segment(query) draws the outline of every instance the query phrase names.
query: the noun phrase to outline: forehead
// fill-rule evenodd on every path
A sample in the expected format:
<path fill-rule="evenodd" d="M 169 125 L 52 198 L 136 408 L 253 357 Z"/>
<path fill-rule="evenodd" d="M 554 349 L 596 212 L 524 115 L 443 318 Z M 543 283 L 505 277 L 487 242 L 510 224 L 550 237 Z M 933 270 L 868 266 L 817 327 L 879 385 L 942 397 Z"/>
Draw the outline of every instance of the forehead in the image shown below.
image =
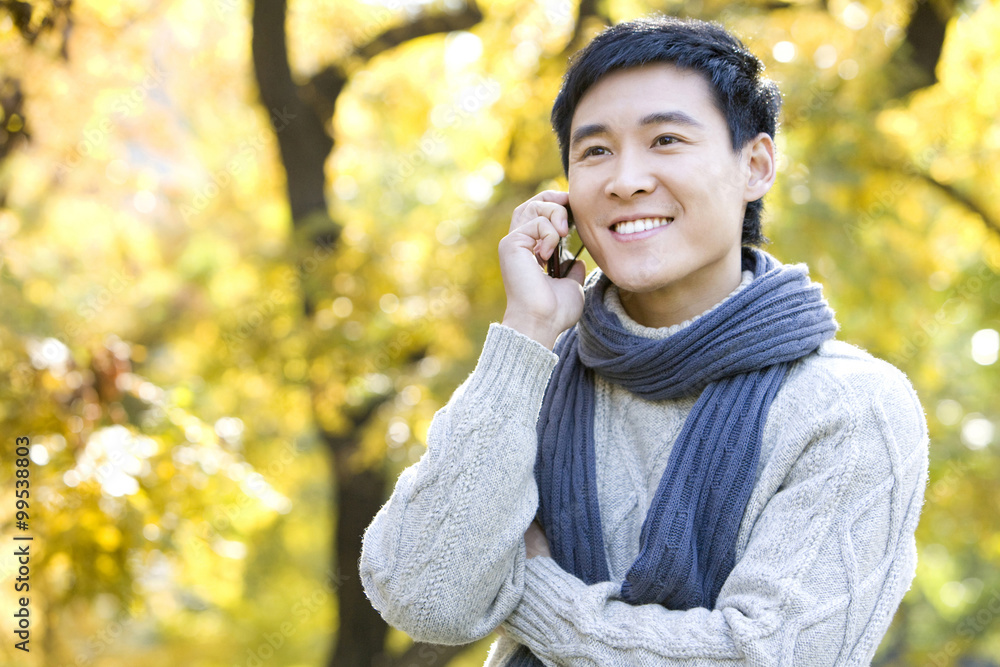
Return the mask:
<path fill-rule="evenodd" d="M 709 83 L 701 73 L 692 70 L 679 68 L 669 63 L 658 63 L 614 71 L 602 77 L 586 91 L 574 109 L 572 127 L 592 123 L 618 123 L 664 111 L 683 111 L 709 126 L 713 123 L 725 125 L 725 119 L 718 107 Z"/>

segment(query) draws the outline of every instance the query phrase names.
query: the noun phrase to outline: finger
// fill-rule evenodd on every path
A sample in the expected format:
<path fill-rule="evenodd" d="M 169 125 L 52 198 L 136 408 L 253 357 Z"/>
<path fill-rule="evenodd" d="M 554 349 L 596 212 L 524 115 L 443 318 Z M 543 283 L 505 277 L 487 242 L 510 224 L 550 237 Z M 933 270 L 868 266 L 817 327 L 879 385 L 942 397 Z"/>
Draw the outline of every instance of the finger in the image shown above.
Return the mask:
<path fill-rule="evenodd" d="M 565 278 L 574 280 L 583 286 L 586 276 L 586 266 L 583 260 L 567 260 L 564 264 L 561 271 L 561 275 Z"/>
<path fill-rule="evenodd" d="M 542 528 L 532 521 L 525 533 L 526 555 L 529 559 L 536 556 L 550 556 L 550 550 L 547 539 Z"/>
<path fill-rule="evenodd" d="M 504 237 L 498 245 L 498 251 L 501 264 L 501 271 L 510 270 L 522 272 L 528 269 L 525 261 L 529 256 L 540 272 L 545 273 L 545 262 L 539 258 L 535 251 L 537 240 L 525 234 L 516 231 Z M 520 266 L 520 269 L 512 269 L 508 267 Z"/>
<path fill-rule="evenodd" d="M 568 223 L 569 216 L 566 206 L 554 202 L 536 201 L 526 203 L 525 209 L 526 217 L 542 216 L 547 217 L 555 223 L 562 222 Z"/>
<path fill-rule="evenodd" d="M 512 215 L 511 224 L 509 231 L 512 231 L 526 222 L 538 217 L 544 217 L 551 221 L 553 225 L 561 235 L 565 236 L 569 234 L 569 215 L 566 208 L 558 204 L 547 202 L 534 201 L 527 202 Z"/>
<path fill-rule="evenodd" d="M 558 228 L 568 233 L 568 222 L 569 216 L 566 207 L 569 201 L 568 193 L 549 190 L 536 195 L 515 208 L 509 230 L 512 231 L 525 221 L 539 215 L 550 218 Z"/>
<path fill-rule="evenodd" d="M 514 230 L 500 241 L 498 249 L 502 260 L 506 257 L 513 261 L 521 252 L 528 251 L 541 271 L 545 272 L 547 265 L 547 260 L 557 245 L 560 238 L 548 218 L 535 218 Z"/>
<path fill-rule="evenodd" d="M 549 258 L 558 246 L 561 236 L 548 218 L 539 216 L 532 219 L 514 230 L 515 234 L 526 238 L 520 243 L 526 247 L 529 239 L 532 252 L 543 262 Z"/>
<path fill-rule="evenodd" d="M 556 203 L 564 206 L 569 203 L 569 196 L 568 192 L 555 190 L 546 190 L 540 192 L 530 199 L 528 201 L 536 200 Z"/>

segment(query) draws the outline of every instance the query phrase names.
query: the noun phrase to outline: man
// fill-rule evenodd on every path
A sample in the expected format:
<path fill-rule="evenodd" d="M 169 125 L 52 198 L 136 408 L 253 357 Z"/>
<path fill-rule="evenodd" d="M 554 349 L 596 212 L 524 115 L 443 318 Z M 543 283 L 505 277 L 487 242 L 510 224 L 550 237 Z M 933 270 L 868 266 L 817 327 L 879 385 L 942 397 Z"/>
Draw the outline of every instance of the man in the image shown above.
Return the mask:
<path fill-rule="evenodd" d="M 915 530 L 926 484 L 928 446 L 923 412 L 908 381 L 898 370 L 845 343 L 836 342 L 834 316 L 802 266 L 785 266 L 759 249 L 761 200 L 775 180 L 774 131 L 781 98 L 757 59 L 719 26 L 695 21 L 653 19 L 622 24 L 604 31 L 573 60 L 551 114 L 568 178 L 568 193 L 544 191 L 518 207 L 498 251 L 508 304 L 502 324 L 491 324 L 477 367 L 431 423 L 426 456 L 404 473 L 365 536 L 361 570 L 367 594 L 387 621 L 421 641 L 467 643 L 499 630 L 488 665 L 868 665 L 916 571 Z M 565 263 L 566 277 L 554 279 L 540 269 L 568 230 L 569 210 L 597 267 L 585 280 L 583 262 Z"/>

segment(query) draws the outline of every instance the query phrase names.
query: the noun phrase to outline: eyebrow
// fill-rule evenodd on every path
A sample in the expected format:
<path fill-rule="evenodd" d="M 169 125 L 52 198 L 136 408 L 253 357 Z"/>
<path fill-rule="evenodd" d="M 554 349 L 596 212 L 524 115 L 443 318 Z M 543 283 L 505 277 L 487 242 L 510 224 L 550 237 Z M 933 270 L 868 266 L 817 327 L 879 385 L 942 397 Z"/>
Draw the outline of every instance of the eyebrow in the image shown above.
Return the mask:
<path fill-rule="evenodd" d="M 639 124 L 645 126 L 656 124 L 666 124 L 670 123 L 684 125 L 699 129 L 704 129 L 704 125 L 696 120 L 692 116 L 680 111 L 654 112 L 642 118 Z"/>
<path fill-rule="evenodd" d="M 696 120 L 692 116 L 680 111 L 663 111 L 649 114 L 640 119 L 639 126 L 646 126 L 660 124 L 677 124 L 699 129 L 704 129 L 704 125 Z M 571 136 L 570 146 L 572 146 L 589 137 L 607 133 L 609 128 L 603 124 L 592 124 L 579 127 Z"/>

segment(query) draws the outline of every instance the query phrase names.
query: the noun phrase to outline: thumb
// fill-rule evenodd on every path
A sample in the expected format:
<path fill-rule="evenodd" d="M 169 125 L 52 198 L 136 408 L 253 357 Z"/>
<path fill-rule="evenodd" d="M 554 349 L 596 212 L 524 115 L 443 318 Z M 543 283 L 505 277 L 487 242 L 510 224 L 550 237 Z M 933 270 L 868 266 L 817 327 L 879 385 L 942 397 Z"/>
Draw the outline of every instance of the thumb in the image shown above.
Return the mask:
<path fill-rule="evenodd" d="M 584 283 L 586 276 L 586 266 L 583 260 L 574 260 L 567 274 L 564 266 L 563 276 L 574 280 L 582 286 Z"/>

